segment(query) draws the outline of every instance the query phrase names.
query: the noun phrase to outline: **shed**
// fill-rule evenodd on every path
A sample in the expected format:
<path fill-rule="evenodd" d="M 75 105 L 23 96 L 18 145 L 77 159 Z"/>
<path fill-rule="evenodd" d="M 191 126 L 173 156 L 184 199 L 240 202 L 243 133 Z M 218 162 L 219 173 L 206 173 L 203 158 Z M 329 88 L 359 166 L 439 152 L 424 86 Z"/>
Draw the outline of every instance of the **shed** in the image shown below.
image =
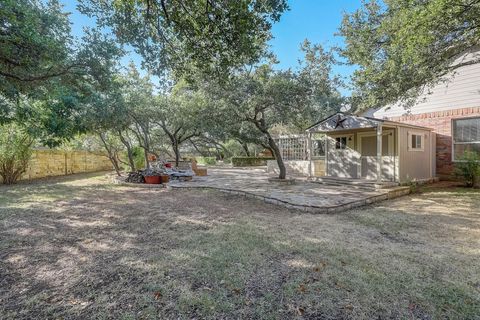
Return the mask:
<path fill-rule="evenodd" d="M 306 130 L 309 144 L 307 157 L 310 162 L 309 175 L 312 176 L 312 145 L 316 135 L 323 134 L 325 149 L 325 174 L 330 177 L 354 179 L 372 180 L 378 183 L 386 182 L 405 183 L 411 181 L 432 180 L 435 176 L 435 134 L 428 128 L 375 118 L 350 115 L 339 112 L 315 124 Z"/>

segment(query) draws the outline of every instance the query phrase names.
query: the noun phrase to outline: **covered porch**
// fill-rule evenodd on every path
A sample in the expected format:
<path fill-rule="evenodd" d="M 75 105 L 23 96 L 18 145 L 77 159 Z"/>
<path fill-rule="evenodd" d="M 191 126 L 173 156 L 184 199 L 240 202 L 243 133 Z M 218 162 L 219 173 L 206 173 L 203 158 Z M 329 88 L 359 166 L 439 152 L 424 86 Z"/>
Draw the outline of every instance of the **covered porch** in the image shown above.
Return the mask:
<path fill-rule="evenodd" d="M 317 123 L 306 130 L 308 145 L 306 149 L 309 163 L 309 177 L 320 182 L 346 184 L 354 185 L 359 183 L 366 184 L 370 183 L 385 186 L 389 186 L 416 180 L 424 180 L 433 179 L 435 172 L 433 144 L 435 140 L 431 138 L 433 134 L 430 129 L 416 126 L 379 119 L 349 115 L 337 113 Z M 314 162 L 318 157 L 315 150 L 322 144 L 325 164 L 325 177 L 317 177 L 313 174 Z"/>

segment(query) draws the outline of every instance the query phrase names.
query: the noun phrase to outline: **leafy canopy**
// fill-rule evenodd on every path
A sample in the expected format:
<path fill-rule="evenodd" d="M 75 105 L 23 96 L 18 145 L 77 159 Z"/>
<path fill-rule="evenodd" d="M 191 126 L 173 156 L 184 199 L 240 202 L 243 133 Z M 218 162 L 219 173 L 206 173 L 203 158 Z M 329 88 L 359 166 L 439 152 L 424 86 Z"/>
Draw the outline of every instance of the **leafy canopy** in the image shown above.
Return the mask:
<path fill-rule="evenodd" d="M 54 146 L 78 133 L 86 130 L 82 123 L 86 110 L 85 106 L 91 104 L 96 91 L 106 91 L 115 72 L 118 58 L 124 53 L 109 36 L 97 30 L 87 30 L 81 40 L 71 36 L 68 14 L 62 11 L 62 5 L 56 0 L 47 1 L 5 0 L 0 4 L 0 124 L 16 123 L 25 127 L 31 135 L 37 137 L 45 145 Z"/>
<path fill-rule="evenodd" d="M 353 13 L 345 15 L 339 34 L 345 37 L 346 47 L 341 51 L 350 63 L 360 66 L 353 76 L 354 100 L 358 107 L 363 108 L 381 106 L 401 100 L 407 103 L 412 102 L 417 97 L 424 86 L 431 86 L 439 82 L 445 75 L 466 64 L 477 63 L 480 59 L 479 55 L 471 61 L 452 62 L 456 57 L 480 43 L 480 0 L 383 0 L 364 1 L 362 8 Z"/>
<path fill-rule="evenodd" d="M 287 8 L 287 0 L 169 0 L 132 0 L 126 1 L 104 0 L 80 0 L 79 8 L 81 12 L 96 17 L 99 24 L 113 29 L 120 42 L 131 44 L 143 57 L 148 67 L 160 74 L 165 70 L 173 70 L 176 75 L 186 76 L 193 70 L 222 73 L 236 67 L 258 60 L 264 56 L 267 42 L 271 38 L 270 31 L 272 23 L 279 20 L 280 16 Z"/>

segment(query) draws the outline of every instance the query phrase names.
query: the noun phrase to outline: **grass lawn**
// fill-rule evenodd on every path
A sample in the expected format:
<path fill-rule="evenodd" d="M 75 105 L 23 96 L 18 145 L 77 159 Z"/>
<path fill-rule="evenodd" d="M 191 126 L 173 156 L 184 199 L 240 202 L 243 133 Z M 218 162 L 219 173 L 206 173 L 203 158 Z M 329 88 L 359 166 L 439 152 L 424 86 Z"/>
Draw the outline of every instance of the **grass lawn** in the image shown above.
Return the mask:
<path fill-rule="evenodd" d="M 335 215 L 314 215 L 293 211 L 258 201 L 211 191 L 189 190 L 153 190 L 110 185 L 104 176 L 95 174 L 18 184 L 13 187 L 0 186 L 0 318 L 78 318 L 147 319 L 151 318 L 272 319 L 296 318 L 315 319 L 480 319 L 480 191 L 432 188 L 422 193 Z"/>

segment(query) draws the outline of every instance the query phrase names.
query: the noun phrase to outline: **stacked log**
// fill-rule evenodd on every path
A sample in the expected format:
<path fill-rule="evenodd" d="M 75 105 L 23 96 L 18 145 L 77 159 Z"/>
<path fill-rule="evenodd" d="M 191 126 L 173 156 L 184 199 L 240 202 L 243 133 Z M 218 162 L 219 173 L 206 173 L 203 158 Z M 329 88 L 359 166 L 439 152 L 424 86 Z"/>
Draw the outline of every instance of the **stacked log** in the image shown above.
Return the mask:
<path fill-rule="evenodd" d="M 130 172 L 128 176 L 125 181 L 127 182 L 134 183 L 145 183 L 145 180 L 141 171 L 137 171 L 135 172 Z"/>

